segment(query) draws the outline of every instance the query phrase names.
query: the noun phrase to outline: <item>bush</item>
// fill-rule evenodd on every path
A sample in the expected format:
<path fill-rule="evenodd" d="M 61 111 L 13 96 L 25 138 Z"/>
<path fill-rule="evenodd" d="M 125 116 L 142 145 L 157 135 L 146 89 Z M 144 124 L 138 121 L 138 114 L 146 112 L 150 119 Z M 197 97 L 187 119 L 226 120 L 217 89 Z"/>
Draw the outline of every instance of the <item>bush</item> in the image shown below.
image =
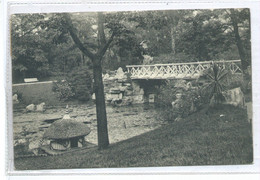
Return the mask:
<path fill-rule="evenodd" d="M 54 81 L 53 91 L 56 92 L 57 95 L 60 100 L 69 100 L 76 94 L 74 94 L 70 85 L 66 80 L 57 80 L 59 81 Z"/>
<path fill-rule="evenodd" d="M 192 85 L 190 82 L 188 83 L 184 80 L 181 80 L 177 81 L 169 81 L 163 86 L 158 90 L 158 100 L 156 103 L 157 106 L 159 111 L 158 115 L 165 120 L 170 121 L 175 119 L 178 117 L 182 117 L 180 118 L 186 117 L 190 114 L 198 110 L 202 106 L 203 102 L 201 98 L 200 92 L 199 89 L 196 84 Z M 178 93 L 183 94 L 181 98 L 177 99 L 176 96 Z M 172 102 L 175 102 L 174 106 L 173 107 Z"/>
<path fill-rule="evenodd" d="M 74 94 L 74 98 L 81 101 L 87 101 L 91 99 L 92 91 L 93 93 L 92 86 L 92 79 L 93 79 L 91 74 L 92 74 L 88 68 L 89 67 L 83 66 L 81 67 L 77 67 L 75 68 L 68 74 L 67 79 L 71 87 L 72 91 Z"/>
<path fill-rule="evenodd" d="M 164 107 L 168 107 L 172 105 L 171 104 L 175 99 L 176 101 L 176 96 L 175 98 L 176 93 L 175 82 L 173 81 L 168 81 L 165 85 L 161 86 L 158 90 L 157 88 L 158 95 L 157 98 L 158 98 L 156 102 L 156 106 L 164 108 Z"/>

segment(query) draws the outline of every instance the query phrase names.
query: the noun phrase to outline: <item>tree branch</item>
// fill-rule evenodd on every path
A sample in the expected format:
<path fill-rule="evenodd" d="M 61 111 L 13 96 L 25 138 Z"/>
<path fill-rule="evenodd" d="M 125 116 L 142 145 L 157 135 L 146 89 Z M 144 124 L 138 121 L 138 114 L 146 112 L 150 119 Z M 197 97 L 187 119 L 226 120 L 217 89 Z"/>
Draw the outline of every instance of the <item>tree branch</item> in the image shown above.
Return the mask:
<path fill-rule="evenodd" d="M 98 54 L 101 58 L 105 53 L 107 49 L 113 40 L 113 39 L 115 35 L 114 31 L 111 36 L 107 42 L 105 43 L 107 44 L 105 44 L 99 49 Z"/>
<path fill-rule="evenodd" d="M 74 42 L 79 49 L 87 56 L 92 60 L 94 59 L 95 55 L 87 49 L 84 45 L 80 40 L 77 35 L 73 26 L 72 21 L 69 15 L 67 14 L 63 14 L 63 16 L 65 20 L 67 28 Z"/>

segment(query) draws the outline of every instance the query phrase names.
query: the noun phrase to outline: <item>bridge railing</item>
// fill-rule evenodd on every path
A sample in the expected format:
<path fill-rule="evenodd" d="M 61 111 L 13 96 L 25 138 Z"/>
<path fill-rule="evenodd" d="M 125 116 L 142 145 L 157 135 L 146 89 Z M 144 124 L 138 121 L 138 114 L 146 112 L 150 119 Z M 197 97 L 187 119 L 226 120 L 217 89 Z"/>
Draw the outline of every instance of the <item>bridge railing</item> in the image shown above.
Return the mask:
<path fill-rule="evenodd" d="M 241 60 L 230 60 L 226 61 L 209 61 L 199 62 L 179 63 L 165 64 L 143 65 L 130 65 L 126 66 L 127 68 L 128 73 L 130 73 L 132 79 L 181 79 L 198 78 L 202 73 L 205 69 L 207 69 L 212 66 L 213 62 L 219 66 L 221 68 L 226 68 L 230 70 L 232 74 L 238 73 L 242 73 L 241 66 Z"/>

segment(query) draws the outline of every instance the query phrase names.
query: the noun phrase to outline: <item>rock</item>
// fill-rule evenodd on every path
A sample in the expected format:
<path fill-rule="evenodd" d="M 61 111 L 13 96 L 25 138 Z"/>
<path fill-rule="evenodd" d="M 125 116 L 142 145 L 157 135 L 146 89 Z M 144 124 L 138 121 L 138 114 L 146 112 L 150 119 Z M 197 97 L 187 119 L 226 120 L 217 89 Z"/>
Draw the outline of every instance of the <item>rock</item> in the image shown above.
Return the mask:
<path fill-rule="evenodd" d="M 133 104 L 139 104 L 144 103 L 144 96 L 142 95 L 136 95 L 132 96 L 133 98 Z"/>
<path fill-rule="evenodd" d="M 131 85 L 131 83 L 124 83 L 125 86 L 130 87 Z"/>
<path fill-rule="evenodd" d="M 35 111 L 36 107 L 34 104 L 31 104 L 26 107 L 26 112 L 30 112 Z"/>
<path fill-rule="evenodd" d="M 123 83 L 128 81 L 127 78 L 127 76 L 124 77 L 124 78 L 116 80 L 120 83 Z"/>
<path fill-rule="evenodd" d="M 123 70 L 120 66 L 116 72 L 115 78 L 120 80 L 125 79 L 127 79 L 127 77 L 123 71 Z"/>
<path fill-rule="evenodd" d="M 236 88 L 222 92 L 222 93 L 225 98 L 225 100 L 224 104 L 228 104 L 238 107 L 244 107 L 245 105 L 245 98 L 243 93 L 240 87 Z"/>
<path fill-rule="evenodd" d="M 134 87 L 133 88 L 133 93 L 136 95 L 144 95 L 144 91 L 141 87 L 140 89 L 140 86 L 136 86 Z"/>
<path fill-rule="evenodd" d="M 109 93 L 114 94 L 119 94 L 120 93 L 120 89 L 118 88 L 111 88 L 109 91 Z"/>
<path fill-rule="evenodd" d="M 107 95 L 106 93 L 106 100 L 108 101 L 115 100 L 113 101 L 118 101 L 119 99 L 119 94 L 112 94 L 108 93 Z"/>
<path fill-rule="evenodd" d="M 21 145 L 21 144 L 25 144 L 27 142 L 26 139 L 19 139 L 14 141 L 14 146 Z"/>
<path fill-rule="evenodd" d="M 124 95 L 126 96 L 130 96 L 133 95 L 133 91 L 131 90 L 126 89 L 128 90 L 124 91 Z"/>
<path fill-rule="evenodd" d="M 110 93 L 106 93 L 105 97 L 106 101 L 111 101 L 113 99 Z"/>
<path fill-rule="evenodd" d="M 104 81 L 109 80 L 110 77 L 108 73 L 107 72 L 104 76 L 103 74 L 103 79 Z"/>
<path fill-rule="evenodd" d="M 92 95 L 92 100 L 95 100 L 96 99 L 95 94 L 94 92 Z"/>
<path fill-rule="evenodd" d="M 142 89 L 141 88 L 138 94 L 143 95 L 144 95 L 144 90 Z"/>
<path fill-rule="evenodd" d="M 14 94 L 12 98 L 14 104 L 15 103 L 19 103 L 18 96 L 17 94 Z"/>
<path fill-rule="evenodd" d="M 131 105 L 133 101 L 132 97 L 130 96 L 124 96 L 122 100 L 121 106 L 122 105 L 123 106 L 127 105 Z"/>
<path fill-rule="evenodd" d="M 127 86 L 120 86 L 119 89 L 122 93 L 123 92 L 127 90 Z"/>
<path fill-rule="evenodd" d="M 115 77 L 111 76 L 106 80 L 115 80 Z"/>
<path fill-rule="evenodd" d="M 148 47 L 148 46 L 145 40 L 140 43 L 140 45 L 144 48 L 142 49 L 147 49 Z"/>
<path fill-rule="evenodd" d="M 65 114 L 62 119 L 71 119 L 70 115 L 69 114 Z"/>
<path fill-rule="evenodd" d="M 44 112 L 46 110 L 45 107 L 45 103 L 44 102 L 40 104 L 39 103 L 36 107 L 36 110 L 34 111 L 40 112 Z"/>
<path fill-rule="evenodd" d="M 119 100 L 122 100 L 123 96 L 123 94 L 121 92 L 118 96 Z"/>

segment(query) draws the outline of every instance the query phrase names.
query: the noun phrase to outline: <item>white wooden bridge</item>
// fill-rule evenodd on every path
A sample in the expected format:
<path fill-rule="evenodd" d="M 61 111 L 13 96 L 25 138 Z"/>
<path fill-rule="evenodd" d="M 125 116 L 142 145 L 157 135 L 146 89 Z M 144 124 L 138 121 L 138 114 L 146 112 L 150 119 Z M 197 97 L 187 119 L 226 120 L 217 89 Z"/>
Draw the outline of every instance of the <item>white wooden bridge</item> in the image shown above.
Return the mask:
<path fill-rule="evenodd" d="M 199 77 L 205 69 L 207 69 L 211 67 L 213 63 L 213 61 L 205 61 L 203 62 L 197 62 L 181 63 L 165 64 L 143 65 L 130 65 L 126 66 L 127 70 L 130 75 L 131 79 L 195 79 Z M 214 61 L 214 63 L 218 65 L 221 68 L 229 69 L 230 70 L 232 74 L 242 73 L 241 66 L 241 60 L 229 60 L 227 61 Z"/>

